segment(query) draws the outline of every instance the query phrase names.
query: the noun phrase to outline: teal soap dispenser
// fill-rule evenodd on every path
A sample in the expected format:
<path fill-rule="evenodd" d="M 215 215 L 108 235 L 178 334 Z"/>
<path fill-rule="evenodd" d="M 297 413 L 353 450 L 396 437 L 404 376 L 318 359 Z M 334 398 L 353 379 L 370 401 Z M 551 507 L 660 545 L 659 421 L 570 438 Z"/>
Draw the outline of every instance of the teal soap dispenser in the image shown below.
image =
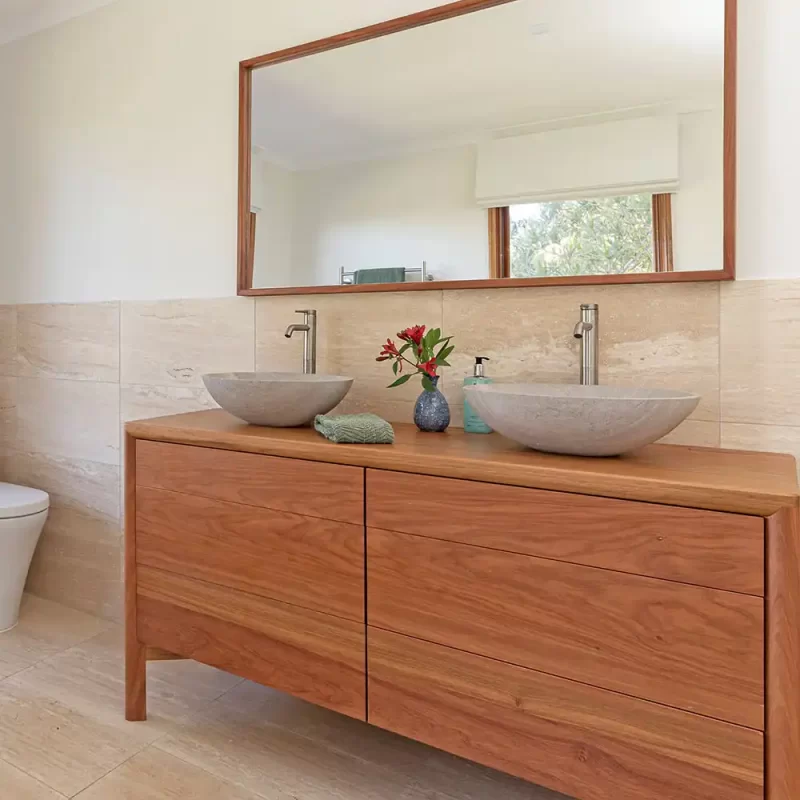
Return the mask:
<path fill-rule="evenodd" d="M 464 431 L 470 433 L 480 433 L 485 434 L 492 433 L 492 429 L 487 425 L 473 409 L 465 398 L 464 403 Z M 475 362 L 473 375 L 464 379 L 463 386 L 469 386 L 479 384 L 491 384 L 493 380 L 485 375 L 485 371 L 484 362 L 489 361 L 489 357 L 476 357 Z"/>

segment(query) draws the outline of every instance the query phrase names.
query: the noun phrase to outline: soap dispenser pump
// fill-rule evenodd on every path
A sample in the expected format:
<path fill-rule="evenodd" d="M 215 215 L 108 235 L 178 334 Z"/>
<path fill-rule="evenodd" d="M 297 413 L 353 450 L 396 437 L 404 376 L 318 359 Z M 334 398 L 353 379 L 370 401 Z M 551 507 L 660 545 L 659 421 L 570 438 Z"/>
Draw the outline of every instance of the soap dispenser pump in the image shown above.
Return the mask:
<path fill-rule="evenodd" d="M 465 398 L 464 405 L 464 431 L 470 433 L 480 433 L 487 434 L 493 431 L 479 416 Z M 492 379 L 486 376 L 485 371 L 484 362 L 489 361 L 489 357 L 477 356 L 475 360 L 473 375 L 464 379 L 464 386 L 492 383 Z"/>

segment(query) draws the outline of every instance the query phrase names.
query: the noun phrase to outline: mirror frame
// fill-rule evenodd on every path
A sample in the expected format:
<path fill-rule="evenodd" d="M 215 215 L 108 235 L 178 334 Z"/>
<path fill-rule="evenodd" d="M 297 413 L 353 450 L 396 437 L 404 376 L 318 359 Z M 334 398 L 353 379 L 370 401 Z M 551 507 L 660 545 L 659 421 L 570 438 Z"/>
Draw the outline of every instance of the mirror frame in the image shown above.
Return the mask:
<path fill-rule="evenodd" d="M 737 32 L 738 0 L 725 0 L 723 146 L 723 270 L 716 270 L 607 275 L 567 276 L 531 278 L 496 278 L 387 284 L 343 285 L 253 288 L 252 248 L 250 217 L 252 72 L 256 69 L 297 59 L 517 1 L 513 0 L 459 0 L 437 7 L 242 61 L 239 66 L 239 134 L 237 295 L 251 296 L 413 291 L 460 289 L 512 288 L 544 286 L 719 281 L 734 280 L 736 259 L 737 149 Z"/>

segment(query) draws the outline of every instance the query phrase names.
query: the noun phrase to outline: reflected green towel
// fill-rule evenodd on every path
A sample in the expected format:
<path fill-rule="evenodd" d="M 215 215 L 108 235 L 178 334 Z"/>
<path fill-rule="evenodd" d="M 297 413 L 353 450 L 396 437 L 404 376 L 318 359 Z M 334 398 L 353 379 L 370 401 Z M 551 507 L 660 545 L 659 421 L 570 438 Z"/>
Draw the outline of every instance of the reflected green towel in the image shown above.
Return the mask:
<path fill-rule="evenodd" d="M 394 431 L 392 425 L 376 415 L 368 413 L 335 416 L 319 415 L 315 418 L 314 427 L 324 437 L 335 443 L 393 444 L 394 440 Z"/>
<path fill-rule="evenodd" d="M 354 276 L 354 284 L 371 284 L 400 283 L 405 282 L 405 268 L 377 268 L 356 270 Z"/>

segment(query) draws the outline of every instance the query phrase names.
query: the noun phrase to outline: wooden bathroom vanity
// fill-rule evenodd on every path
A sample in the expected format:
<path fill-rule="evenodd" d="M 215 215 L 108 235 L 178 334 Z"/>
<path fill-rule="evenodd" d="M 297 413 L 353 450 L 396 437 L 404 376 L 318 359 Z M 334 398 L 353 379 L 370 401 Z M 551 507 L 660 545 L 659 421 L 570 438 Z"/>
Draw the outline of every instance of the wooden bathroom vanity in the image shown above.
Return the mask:
<path fill-rule="evenodd" d="M 496 435 L 426 434 L 398 425 L 395 446 L 336 445 L 309 429 L 249 428 L 221 410 L 128 423 L 126 431 L 126 535 L 127 719 L 146 718 L 146 659 L 175 656 L 191 658 L 583 800 L 798 800 L 800 796 L 800 555 L 796 466 L 790 456 L 658 445 L 612 460 L 536 454 Z"/>

